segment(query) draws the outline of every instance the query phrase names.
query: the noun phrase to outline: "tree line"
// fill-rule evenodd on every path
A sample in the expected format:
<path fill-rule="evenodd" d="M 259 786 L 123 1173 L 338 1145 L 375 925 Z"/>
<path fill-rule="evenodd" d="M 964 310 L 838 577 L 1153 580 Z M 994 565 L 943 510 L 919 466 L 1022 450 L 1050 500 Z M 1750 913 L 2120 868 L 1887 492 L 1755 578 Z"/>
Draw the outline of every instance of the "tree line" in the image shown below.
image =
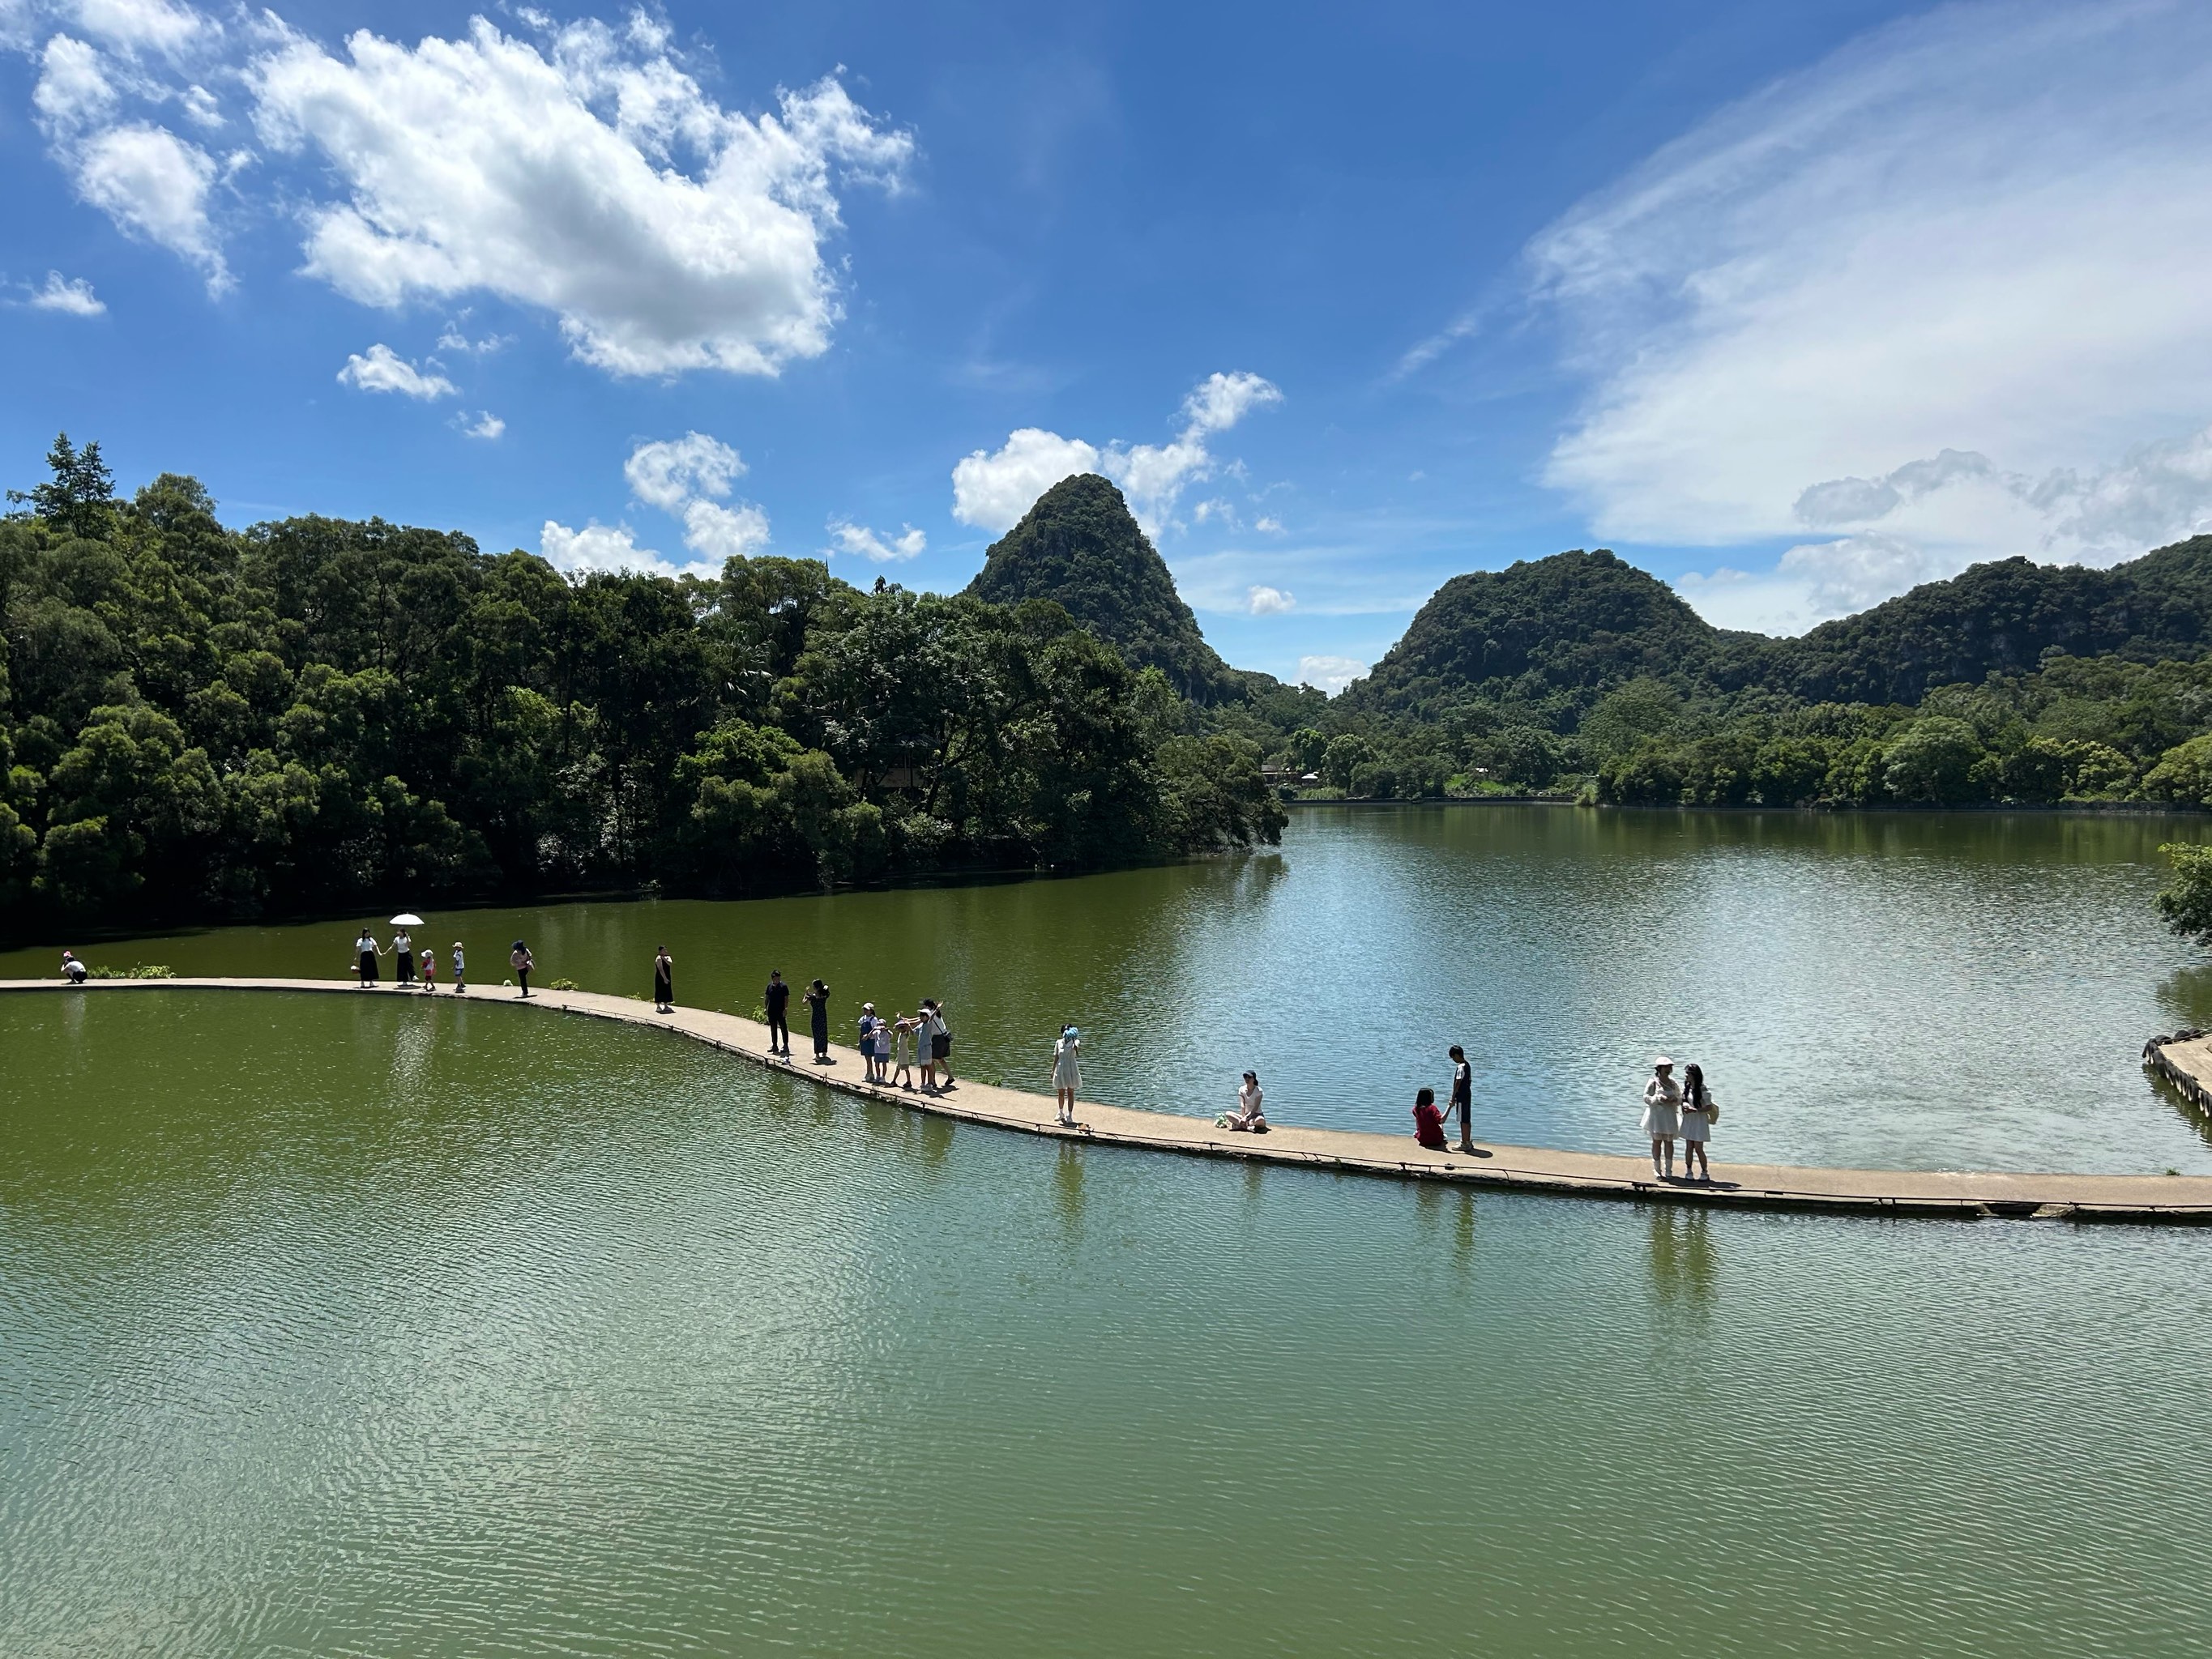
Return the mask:
<path fill-rule="evenodd" d="M 529 553 L 485 554 L 465 534 L 311 516 L 229 529 L 198 481 L 166 473 L 123 501 L 98 450 L 61 437 L 48 455 L 49 479 L 18 494 L 0 528 L 0 906 L 17 937 L 59 923 L 138 924 L 336 909 L 383 897 L 410 902 L 650 885 L 726 896 L 986 868 L 1095 868 L 1276 841 L 1284 820 L 1250 736 L 1213 728 L 1157 671 L 1139 672 L 1044 600 L 1008 605 L 841 582 L 817 560 L 732 558 L 716 578 L 562 573 Z"/>

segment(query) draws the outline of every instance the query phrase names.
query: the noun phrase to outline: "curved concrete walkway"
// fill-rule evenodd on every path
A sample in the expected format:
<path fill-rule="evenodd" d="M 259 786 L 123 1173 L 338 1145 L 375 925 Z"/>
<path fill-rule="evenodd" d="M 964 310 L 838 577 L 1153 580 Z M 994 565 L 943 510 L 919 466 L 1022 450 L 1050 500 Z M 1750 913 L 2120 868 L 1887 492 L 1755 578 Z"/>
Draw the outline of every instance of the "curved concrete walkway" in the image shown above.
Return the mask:
<path fill-rule="evenodd" d="M 1314 1168 L 1344 1174 L 1447 1182 L 1468 1186 L 1702 1206 L 1978 1219 L 1991 1217 L 2171 1224 L 2212 1224 L 2212 1177 L 1863 1170 L 1718 1164 L 1712 1185 L 1654 1180 L 1647 1159 L 1487 1144 L 1475 1156 L 1425 1151 L 1406 1136 L 1279 1126 L 1264 1137 L 1229 1133 L 1201 1119 L 1084 1103 L 1078 1128 L 1059 1127 L 1050 1098 L 963 1080 L 951 1093 L 934 1097 L 865 1084 L 857 1051 L 833 1046 L 833 1066 L 769 1058 L 766 1026 L 735 1016 L 684 1006 L 663 1016 L 644 1001 L 588 992 L 538 992 L 524 1002 L 508 988 L 472 991 L 468 1006 L 577 1014 L 671 1030 L 757 1063 L 853 1095 L 944 1117 L 1046 1137 L 1206 1157 Z M 0 981 L 0 991 L 100 996 L 137 990 L 222 989 L 427 998 L 386 985 L 365 991 L 349 981 L 240 978 L 98 981 L 79 988 L 52 981 Z"/>

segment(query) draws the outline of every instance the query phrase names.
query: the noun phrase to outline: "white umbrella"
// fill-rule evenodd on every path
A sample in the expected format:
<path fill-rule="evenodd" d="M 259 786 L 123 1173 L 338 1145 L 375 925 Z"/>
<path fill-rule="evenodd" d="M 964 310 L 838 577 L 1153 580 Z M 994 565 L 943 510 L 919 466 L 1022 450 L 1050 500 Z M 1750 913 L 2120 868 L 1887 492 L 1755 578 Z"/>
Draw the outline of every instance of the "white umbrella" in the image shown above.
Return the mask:
<path fill-rule="evenodd" d="M 392 926 L 409 927 L 418 927 L 425 925 L 422 918 L 411 913 L 405 913 L 389 919 Z"/>

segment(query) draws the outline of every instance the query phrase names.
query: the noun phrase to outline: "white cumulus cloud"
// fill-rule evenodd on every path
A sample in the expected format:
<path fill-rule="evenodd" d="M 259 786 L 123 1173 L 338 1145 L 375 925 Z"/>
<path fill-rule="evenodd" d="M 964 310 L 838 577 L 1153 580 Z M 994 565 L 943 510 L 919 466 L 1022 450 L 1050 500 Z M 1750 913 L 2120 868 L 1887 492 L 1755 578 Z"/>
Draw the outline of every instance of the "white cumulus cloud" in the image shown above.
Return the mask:
<path fill-rule="evenodd" d="M 216 177 L 216 165 L 204 150 L 160 126 L 135 122 L 100 131 L 76 145 L 73 158 L 74 183 L 82 198 L 108 214 L 119 228 L 171 250 L 202 271 L 210 292 L 230 287 L 231 278 L 208 212 L 208 196 Z"/>
<path fill-rule="evenodd" d="M 1182 409 L 1190 430 L 1200 433 L 1223 432 L 1233 427 L 1252 409 L 1281 402 L 1283 395 L 1278 387 L 1257 374 L 1246 372 L 1215 373 L 1200 384 L 1186 399 Z"/>
<path fill-rule="evenodd" d="M 926 532 L 908 524 L 896 537 L 889 537 L 846 519 L 832 517 L 828 522 L 828 531 L 836 544 L 834 551 L 879 562 L 886 562 L 913 558 L 927 550 Z"/>
<path fill-rule="evenodd" d="M 541 530 L 541 555 L 558 569 L 575 574 L 628 571 L 673 577 L 679 569 L 653 550 L 637 548 L 632 531 L 624 524 L 609 527 L 591 520 L 582 530 L 571 529 L 549 518 Z"/>
<path fill-rule="evenodd" d="M 89 44 L 65 34 L 56 34 L 47 41 L 40 55 L 40 76 L 33 90 L 33 106 L 49 137 L 63 143 L 87 126 L 105 121 L 118 107 L 119 95 L 111 79 L 108 66 L 98 51 Z"/>
<path fill-rule="evenodd" d="M 683 509 L 686 545 L 704 559 L 718 563 L 732 556 L 749 556 L 768 544 L 771 534 L 767 514 L 758 507 L 746 502 L 726 507 L 708 501 L 693 501 Z"/>
<path fill-rule="evenodd" d="M 371 345 L 366 354 L 350 354 L 336 377 L 340 382 L 365 392 L 393 393 L 428 402 L 456 393 L 454 384 L 434 368 L 426 370 L 399 356 L 388 346 L 380 343 Z"/>
<path fill-rule="evenodd" d="M 1016 429 L 996 453 L 977 449 L 956 465 L 953 473 L 955 518 L 994 533 L 1012 527 L 1044 490 L 1071 474 L 1100 471 L 1120 485 L 1144 529 L 1156 537 L 1170 521 L 1178 499 L 1186 486 L 1212 476 L 1217 465 L 1206 441 L 1211 435 L 1227 430 L 1253 409 L 1282 401 L 1280 390 L 1255 374 L 1216 372 L 1197 386 L 1182 405 L 1182 428 L 1164 445 L 1110 443 L 1103 447 L 1036 428 Z"/>
<path fill-rule="evenodd" d="M 98 299 L 88 279 L 66 279 L 57 270 L 48 270 L 44 284 L 31 293 L 26 303 L 33 307 L 84 317 L 97 316 L 105 313 L 107 306 Z"/>
<path fill-rule="evenodd" d="M 1099 471 L 1100 453 L 1093 445 L 1039 428 L 1015 429 L 995 453 L 978 449 L 957 463 L 953 471 L 954 517 L 961 521 L 996 533 L 1012 527 L 1045 490 L 1067 477 Z"/>
<path fill-rule="evenodd" d="M 691 429 L 679 439 L 638 443 L 624 465 L 624 476 L 636 500 L 679 515 L 686 503 L 696 497 L 726 498 L 734 481 L 749 471 L 737 451 L 709 435 Z"/>
<path fill-rule="evenodd" d="M 658 27 L 623 34 L 590 21 L 559 27 L 540 46 L 506 34 L 479 16 L 461 40 L 425 39 L 411 48 L 362 30 L 347 40 L 343 58 L 295 34 L 256 58 L 249 74 L 262 140 L 282 152 L 313 151 L 344 189 L 307 210 L 307 269 L 357 301 L 381 307 L 480 290 L 554 313 L 578 357 L 617 374 L 666 374 L 702 368 L 763 374 L 825 350 L 840 303 L 823 244 L 840 224 L 832 174 L 896 186 L 913 149 L 909 135 L 884 128 L 832 79 L 779 95 L 777 112 L 753 118 L 722 107 L 670 58 Z"/>
<path fill-rule="evenodd" d="M 173 57 L 207 38 L 220 33 L 220 25 L 190 6 L 174 3 L 173 0 L 76 0 L 71 9 L 79 27 L 117 49 L 132 54 L 144 48 Z"/>
<path fill-rule="evenodd" d="M 1248 588 L 1247 608 L 1253 616 L 1271 616 L 1288 613 L 1295 608 L 1295 598 L 1291 592 L 1271 586 L 1255 584 Z"/>
<path fill-rule="evenodd" d="M 479 411 L 472 420 L 463 416 L 460 428 L 466 436 L 488 441 L 501 438 L 506 428 L 506 422 L 489 410 Z"/>
<path fill-rule="evenodd" d="M 2201 6 L 2035 3 L 1953 5 L 1881 29 L 1714 117 L 1547 230 L 1529 247 L 1535 292 L 1564 323 L 1570 364 L 1590 386 L 1581 416 L 1553 448 L 1546 477 L 1585 504 L 1596 537 L 1686 546 L 1757 542 L 1823 529 L 1851 532 L 1792 547 L 1770 573 L 1719 572 L 1685 582 L 1701 605 L 1815 620 L 1830 606 L 2003 554 L 2104 561 L 2191 531 L 2212 507 L 2212 480 L 2198 477 L 2199 434 L 2212 416 L 2212 12 Z"/>
<path fill-rule="evenodd" d="M 1331 696 L 1341 691 L 1350 684 L 1367 673 L 1368 665 L 1357 659 L 1340 655 L 1316 654 L 1300 656 L 1296 683 L 1315 687 Z"/>

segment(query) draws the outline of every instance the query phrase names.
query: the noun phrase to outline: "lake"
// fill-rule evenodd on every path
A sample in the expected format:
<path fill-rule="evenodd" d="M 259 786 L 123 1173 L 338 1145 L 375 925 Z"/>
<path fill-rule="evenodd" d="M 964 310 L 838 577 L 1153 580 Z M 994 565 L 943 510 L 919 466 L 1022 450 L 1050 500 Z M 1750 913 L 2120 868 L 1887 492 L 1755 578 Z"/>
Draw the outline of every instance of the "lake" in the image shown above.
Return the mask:
<path fill-rule="evenodd" d="M 659 1033 L 488 1005 L 151 991 L 1 998 L 0 1210 L 0 1650 L 10 1655 L 2196 1655 L 2212 1621 L 2212 1276 L 2197 1233 L 1723 1213 L 1441 1189 L 1045 1143 L 852 1101 Z M 1125 958 L 1146 971 L 1235 962 L 1235 911 L 1295 894 L 1315 845 L 1303 829 L 1280 865 L 1115 882 L 1196 942 L 1184 958 L 1152 935 Z M 872 898 L 885 926 L 943 903 L 964 918 L 1065 917 L 1073 886 Z M 1011 932 L 971 939 L 975 1026 L 985 963 L 1041 970 L 1060 956 Z M 1382 981 L 1346 1030 L 1373 1042 L 1406 1017 Z M 1316 900 L 1279 925 L 1326 932 L 1349 900 Z M 1029 996 L 1074 995 L 1101 968 L 1088 960 Z M 620 938 L 580 914 L 549 942 Z M 1549 924 L 1571 939 L 1589 887 Z M 1177 1032 L 1179 1000 L 1135 999 Z M 1510 917 L 1496 895 L 1451 914 Z M 1448 915 L 1410 943 L 1462 936 Z"/>
<path fill-rule="evenodd" d="M 843 1042 L 865 997 L 889 1014 L 935 994 L 948 1002 L 963 1069 L 1048 1093 L 1049 1042 L 1065 1019 L 1084 1028 L 1085 1091 L 1111 1103 L 1208 1115 L 1231 1103 L 1243 1068 L 1260 1071 L 1271 1114 L 1290 1121 L 1402 1132 L 1414 1088 L 1448 1081 L 1447 1046 L 1461 1042 L 1474 1060 L 1481 1130 L 1508 1142 L 1635 1152 L 1641 1087 L 1654 1052 L 1702 1063 L 1723 1109 L 1715 1158 L 1851 1166 L 2212 1172 L 2212 1136 L 2138 1064 L 2147 1036 L 2212 1021 L 2212 957 L 2167 934 L 2149 904 L 2165 874 L 2159 842 L 2205 837 L 2203 817 L 1984 813 L 1658 812 L 1438 805 L 1297 809 L 1279 852 L 1083 878 L 751 902 L 580 903 L 433 915 L 417 940 L 467 939 L 478 993 L 499 987 L 512 939 L 527 937 L 545 980 L 646 995 L 655 945 L 670 945 L 682 1000 L 749 1014 L 770 969 L 830 981 Z M 93 962 L 161 962 L 192 974 L 348 975 L 359 917 L 310 925 L 236 928 L 87 949 Z M 57 951 L 0 953 L 0 975 L 52 974 Z"/>

